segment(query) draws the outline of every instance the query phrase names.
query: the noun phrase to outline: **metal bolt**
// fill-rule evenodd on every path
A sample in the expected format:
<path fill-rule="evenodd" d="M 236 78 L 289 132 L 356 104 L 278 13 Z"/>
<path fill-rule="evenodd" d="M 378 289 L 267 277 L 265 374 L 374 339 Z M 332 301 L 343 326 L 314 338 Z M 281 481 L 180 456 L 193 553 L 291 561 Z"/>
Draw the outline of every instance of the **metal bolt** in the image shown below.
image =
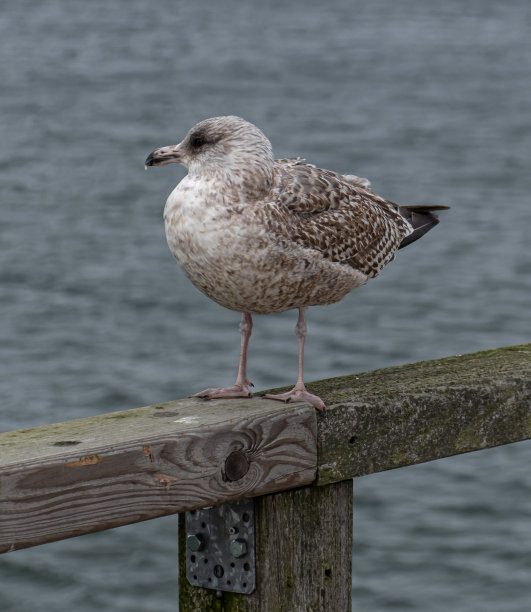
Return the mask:
<path fill-rule="evenodd" d="M 195 552 L 199 551 L 203 549 L 205 545 L 205 540 L 203 534 L 197 533 L 199 534 L 192 534 L 187 536 L 187 547 L 190 551 Z"/>
<path fill-rule="evenodd" d="M 234 535 L 238 533 L 238 528 L 234 526 L 233 526 L 228 529 L 230 535 Z"/>
<path fill-rule="evenodd" d="M 230 542 L 230 551 L 233 556 L 237 558 L 244 556 L 247 552 L 247 542 L 242 539 L 235 539 Z"/>

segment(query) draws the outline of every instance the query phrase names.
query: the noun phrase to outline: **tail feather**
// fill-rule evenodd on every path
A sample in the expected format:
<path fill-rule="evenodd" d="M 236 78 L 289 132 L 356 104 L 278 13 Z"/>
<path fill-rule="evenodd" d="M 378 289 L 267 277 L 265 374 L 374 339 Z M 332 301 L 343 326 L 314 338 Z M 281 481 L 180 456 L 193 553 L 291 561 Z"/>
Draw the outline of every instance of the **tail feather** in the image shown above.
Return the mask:
<path fill-rule="evenodd" d="M 439 218 L 435 211 L 446 210 L 450 208 L 449 206 L 435 205 L 407 205 L 403 206 L 398 206 L 399 213 L 412 225 L 414 231 L 403 239 L 399 247 L 402 248 L 417 240 L 439 223 Z"/>

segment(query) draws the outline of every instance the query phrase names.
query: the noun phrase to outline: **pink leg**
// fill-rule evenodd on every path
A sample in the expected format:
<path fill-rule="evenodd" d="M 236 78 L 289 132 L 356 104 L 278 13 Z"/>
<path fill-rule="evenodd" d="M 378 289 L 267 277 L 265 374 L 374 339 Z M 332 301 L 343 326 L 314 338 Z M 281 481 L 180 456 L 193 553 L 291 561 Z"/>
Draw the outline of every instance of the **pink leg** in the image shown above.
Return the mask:
<path fill-rule="evenodd" d="M 303 381 L 304 349 L 305 338 L 307 333 L 307 329 L 305 317 L 304 308 L 299 308 L 299 315 L 297 324 L 295 329 L 295 333 L 299 342 L 299 360 L 298 379 L 296 384 L 292 390 L 288 392 L 280 394 L 267 394 L 262 397 L 286 402 L 305 402 L 309 403 L 319 410 L 325 410 L 325 403 L 317 396 L 307 391 Z"/>
<path fill-rule="evenodd" d="M 232 387 L 224 388 L 209 388 L 190 396 L 205 399 L 216 399 L 244 397 L 252 397 L 249 387 L 253 386 L 251 382 L 247 379 L 246 370 L 248 345 L 252 330 L 252 318 L 250 314 L 244 313 L 243 312 L 239 328 L 241 335 L 241 344 L 239 365 L 237 379 L 235 383 Z"/>

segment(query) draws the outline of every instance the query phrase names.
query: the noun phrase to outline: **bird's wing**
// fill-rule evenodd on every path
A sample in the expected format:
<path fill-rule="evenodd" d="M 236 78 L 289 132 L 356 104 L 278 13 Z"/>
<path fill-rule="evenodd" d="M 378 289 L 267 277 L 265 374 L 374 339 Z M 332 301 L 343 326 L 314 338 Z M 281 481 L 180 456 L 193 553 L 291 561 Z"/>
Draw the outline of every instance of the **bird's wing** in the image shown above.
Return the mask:
<path fill-rule="evenodd" d="M 399 212 L 397 206 L 381 198 L 364 187 L 359 180 L 352 180 L 353 174 L 347 177 L 303 163 L 299 160 L 277 160 L 275 167 L 275 181 L 270 200 L 262 209 L 262 214 L 266 217 L 268 226 L 283 237 L 304 247 L 320 251 L 324 257 L 332 261 L 349 265 L 370 277 L 376 276 L 379 272 L 393 257 L 403 238 L 412 232 L 412 227 Z"/>

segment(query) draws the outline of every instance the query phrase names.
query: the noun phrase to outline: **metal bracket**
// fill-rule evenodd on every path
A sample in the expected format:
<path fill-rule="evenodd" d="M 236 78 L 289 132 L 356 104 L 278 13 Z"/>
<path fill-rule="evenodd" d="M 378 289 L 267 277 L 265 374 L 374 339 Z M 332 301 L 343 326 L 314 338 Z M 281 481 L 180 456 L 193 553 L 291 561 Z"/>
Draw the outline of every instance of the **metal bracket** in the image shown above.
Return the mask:
<path fill-rule="evenodd" d="M 228 504 L 187 512 L 185 524 L 186 534 L 187 578 L 191 585 L 224 591 L 228 591 L 249 594 L 255 589 L 256 578 L 255 567 L 255 546 L 254 503 L 251 498 Z"/>

